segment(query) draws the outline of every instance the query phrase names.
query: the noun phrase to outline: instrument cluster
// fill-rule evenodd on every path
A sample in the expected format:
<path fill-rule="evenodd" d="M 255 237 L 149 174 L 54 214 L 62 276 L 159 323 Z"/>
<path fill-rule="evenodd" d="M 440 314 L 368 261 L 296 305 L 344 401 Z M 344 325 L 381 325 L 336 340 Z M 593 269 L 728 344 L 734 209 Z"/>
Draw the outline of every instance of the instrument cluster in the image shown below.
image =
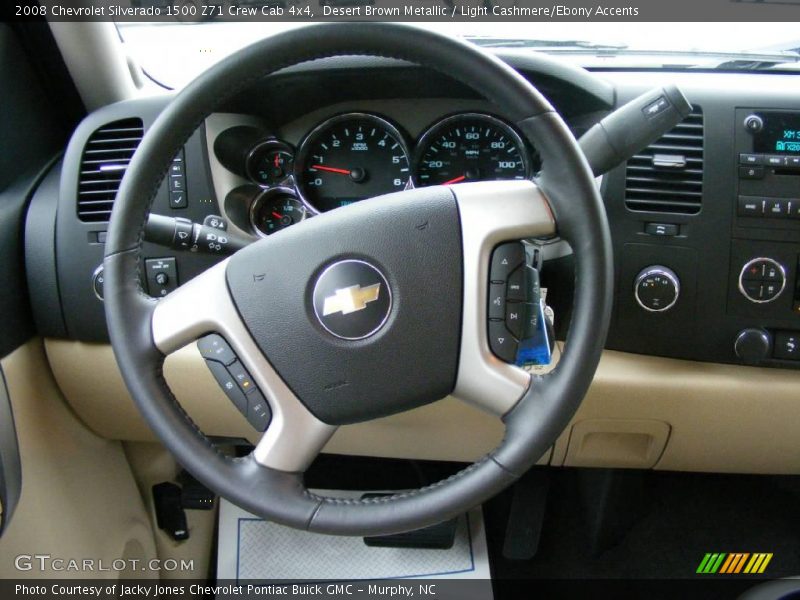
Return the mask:
<path fill-rule="evenodd" d="M 412 146 L 406 133 L 389 119 L 374 113 L 351 112 L 329 117 L 308 132 L 297 148 L 275 136 L 258 139 L 245 137 L 238 145 L 246 144 L 243 168 L 227 167 L 239 172 L 260 188 L 249 209 L 250 228 L 258 235 L 269 235 L 311 216 L 373 197 L 416 187 L 447 185 L 473 181 L 530 178 L 537 167 L 535 154 L 511 125 L 496 116 L 480 112 L 458 113 L 439 120 L 425 129 Z M 221 155 L 217 144 L 216 153 L 224 165 L 233 162 Z"/>

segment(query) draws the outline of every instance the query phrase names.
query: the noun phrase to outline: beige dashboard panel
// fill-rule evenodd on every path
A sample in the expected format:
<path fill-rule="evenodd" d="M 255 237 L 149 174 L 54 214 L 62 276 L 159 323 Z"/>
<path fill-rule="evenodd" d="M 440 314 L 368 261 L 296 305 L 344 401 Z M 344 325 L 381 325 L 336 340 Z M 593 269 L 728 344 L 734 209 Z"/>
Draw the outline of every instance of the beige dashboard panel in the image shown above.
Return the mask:
<path fill-rule="evenodd" d="M 800 472 L 800 446 L 798 432 L 800 421 L 800 372 L 793 371 L 685 361 L 605 351 L 589 393 L 570 425 L 589 419 L 642 419 L 660 421 L 670 426 L 668 442 L 654 468 L 660 470 L 794 474 Z M 564 464 L 569 442 L 569 426 L 555 444 L 552 464 Z"/>
<path fill-rule="evenodd" d="M 564 466 L 572 424 L 591 419 L 614 420 L 650 420 L 665 423 L 671 433 L 654 469 L 731 472 L 800 473 L 800 446 L 797 442 L 797 425 L 800 421 L 800 372 L 694 362 L 606 351 L 587 397 L 569 427 L 553 446 L 551 464 Z M 451 398 L 431 405 L 373 422 L 340 428 L 325 451 L 345 454 L 472 461 L 496 445 L 504 432 L 501 422 Z M 47 352 L 58 383 L 78 415 L 96 432 L 110 438 L 147 442 L 154 439 L 126 391 L 109 346 L 59 340 L 47 340 Z M 205 432 L 212 435 L 253 438 L 251 429 L 222 393 L 204 365 L 194 344 L 169 357 L 165 369 L 166 377 L 185 409 Z M 630 467 L 635 456 L 597 457 L 604 466 Z M 630 451 L 641 452 L 641 445 L 632 443 Z"/>
<path fill-rule="evenodd" d="M 341 427 L 325 448 L 325 452 L 357 455 L 461 461 L 473 461 L 494 448 L 502 438 L 504 428 L 499 420 L 453 398 L 448 399 L 398 415 L 365 423 Z M 91 429 L 106 437 L 131 441 L 154 441 L 155 437 L 138 412 L 126 389 L 109 346 L 51 339 L 47 343 L 47 351 L 56 379 L 75 410 Z M 208 435 L 244 438 L 255 444 L 258 436 L 223 393 L 205 365 L 194 343 L 167 357 L 164 375 L 183 407 L 201 429 Z"/>
<path fill-rule="evenodd" d="M 2 360 L 2 367 L 11 400 L 20 449 L 22 472 L 22 491 L 19 503 L 7 529 L 0 540 L 0 579 L 34 578 L 125 578 L 154 577 L 153 571 L 142 571 L 127 561 L 122 572 L 109 568 L 116 559 L 138 560 L 140 565 L 157 557 L 151 526 L 120 442 L 100 437 L 89 431 L 70 409 L 50 373 L 41 340 L 32 340 Z M 71 568 L 67 562 L 46 562 L 44 571 L 38 568 L 39 561 L 24 559 L 26 555 L 49 555 L 54 559 L 91 560 L 91 566 L 84 571 Z M 23 556 L 20 571 L 15 564 L 17 556 Z M 100 570 L 100 560 L 108 570 Z"/>

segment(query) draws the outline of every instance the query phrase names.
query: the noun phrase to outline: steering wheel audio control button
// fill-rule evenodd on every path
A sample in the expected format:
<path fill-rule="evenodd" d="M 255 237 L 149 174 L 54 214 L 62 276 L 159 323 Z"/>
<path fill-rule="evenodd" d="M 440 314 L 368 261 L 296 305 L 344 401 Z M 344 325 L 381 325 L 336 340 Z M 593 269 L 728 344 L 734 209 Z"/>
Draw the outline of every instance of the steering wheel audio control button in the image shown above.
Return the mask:
<path fill-rule="evenodd" d="M 513 242 L 500 245 L 493 251 L 490 270 L 490 280 L 493 282 L 501 282 L 505 283 L 511 273 L 525 261 L 525 251 L 523 245 L 519 242 Z"/>
<path fill-rule="evenodd" d="M 505 322 L 507 328 L 516 338 L 520 338 L 523 334 L 525 318 L 525 313 L 526 305 L 521 303 L 507 303 L 506 308 Z"/>
<path fill-rule="evenodd" d="M 526 293 L 525 278 L 526 274 L 525 267 L 519 267 L 511 273 L 509 277 L 506 292 L 506 299 L 509 301 L 526 301 Z"/>
<path fill-rule="evenodd" d="M 506 302 L 505 289 L 505 283 L 490 283 L 489 295 L 488 318 L 491 319 L 505 319 L 505 306 Z"/>
<path fill-rule="evenodd" d="M 490 347 L 492 351 L 497 357 L 506 362 L 511 363 L 515 362 L 518 346 L 518 342 L 507 329 L 503 321 L 489 321 L 488 326 L 488 334 Z"/>
<path fill-rule="evenodd" d="M 198 349 L 203 357 L 208 360 L 219 362 L 225 365 L 230 365 L 236 360 L 236 356 L 233 351 L 221 335 L 215 334 L 210 334 L 200 339 L 197 343 Z"/>

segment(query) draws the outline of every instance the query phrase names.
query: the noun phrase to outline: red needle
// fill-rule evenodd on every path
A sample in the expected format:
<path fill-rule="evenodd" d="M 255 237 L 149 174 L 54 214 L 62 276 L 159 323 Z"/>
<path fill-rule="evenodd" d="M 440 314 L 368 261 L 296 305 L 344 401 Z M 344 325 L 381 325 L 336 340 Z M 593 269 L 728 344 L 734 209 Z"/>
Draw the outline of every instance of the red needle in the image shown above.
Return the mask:
<path fill-rule="evenodd" d="M 278 219 L 282 219 L 283 217 L 282 215 L 274 211 L 272 211 L 272 216 L 273 216 Z"/>
<path fill-rule="evenodd" d="M 340 174 L 346 175 L 350 175 L 350 170 L 331 167 L 320 165 L 312 165 L 312 169 L 330 172 Z"/>
<path fill-rule="evenodd" d="M 465 180 L 467 176 L 463 175 L 462 175 L 442 183 L 441 185 L 449 185 L 453 184 L 458 183 Z"/>
<path fill-rule="evenodd" d="M 281 167 L 280 166 L 280 155 L 276 154 L 274 160 L 274 166 L 277 168 Z"/>

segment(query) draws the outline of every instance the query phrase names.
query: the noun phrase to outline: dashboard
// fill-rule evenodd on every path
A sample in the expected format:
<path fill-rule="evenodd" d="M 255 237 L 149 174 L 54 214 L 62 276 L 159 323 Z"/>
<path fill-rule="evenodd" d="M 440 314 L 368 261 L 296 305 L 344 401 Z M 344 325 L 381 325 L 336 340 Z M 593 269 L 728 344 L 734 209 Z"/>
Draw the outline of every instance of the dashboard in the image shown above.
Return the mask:
<path fill-rule="evenodd" d="M 602 190 L 614 239 L 617 280 L 614 317 L 607 347 L 637 353 L 705 361 L 797 368 L 800 295 L 799 267 L 800 203 L 796 191 L 800 166 L 798 85 L 791 75 L 607 72 L 593 73 L 533 54 L 500 55 L 545 93 L 578 137 L 616 107 L 653 86 L 677 82 L 693 105 L 693 113 L 662 138 L 602 178 Z M 525 143 L 498 106 L 491 105 L 474 90 L 420 67 L 393 60 L 344 57 L 302 65 L 259 81 L 207 117 L 174 160 L 154 203 L 153 212 L 200 222 L 215 215 L 223 217 L 231 229 L 254 238 L 271 235 L 299 221 L 372 196 L 413 187 L 478 180 L 534 177 L 538 167 L 536 150 Z M 154 96 L 108 106 L 88 116 L 75 133 L 61 165 L 50 174 L 32 202 L 27 235 L 31 250 L 29 272 L 49 274 L 31 285 L 39 328 L 48 335 L 91 341 L 107 341 L 102 304 L 102 247 L 116 188 L 136 144 L 170 98 Z M 144 288 L 153 296 L 162 296 L 219 260 L 199 253 L 179 253 L 146 243 L 142 267 Z M 562 340 L 569 322 L 573 279 L 570 250 L 562 243 L 549 244 L 541 279 L 557 317 L 556 333 Z"/>
<path fill-rule="evenodd" d="M 653 87 L 677 83 L 692 104 L 692 113 L 671 131 L 598 181 L 609 221 L 615 260 L 615 297 L 606 351 L 593 385 L 574 421 L 542 460 L 551 464 L 755 472 L 796 472 L 800 457 L 794 430 L 800 349 L 800 145 L 800 78 L 787 74 L 615 71 L 586 71 L 534 53 L 506 52 L 498 54 L 548 97 L 577 138 L 617 107 Z M 153 203 L 153 213 L 202 223 L 222 216 L 229 229 L 254 240 L 378 192 L 487 178 L 536 177 L 537 151 L 519 140 L 502 107 L 487 102 L 478 92 L 421 67 L 384 59 L 342 56 L 295 67 L 252 84 L 203 121 L 174 158 Z M 25 237 L 29 294 L 38 330 L 47 340 L 48 356 L 59 384 L 75 410 L 97 433 L 116 439 L 152 439 L 123 387 L 108 342 L 103 305 L 103 250 L 110 212 L 125 167 L 144 134 L 171 99 L 168 95 L 128 100 L 96 110 L 78 126 L 61 161 L 50 170 L 30 200 Z M 500 441 L 503 428 L 474 409 L 452 399 L 379 422 L 340 428 L 327 451 L 357 454 L 471 461 Z M 166 376 L 185 408 L 203 430 L 218 437 L 257 440 L 256 433 L 225 398 L 195 347 L 182 350 L 167 361 Z M 143 244 L 141 281 L 145 292 L 159 298 L 218 262 L 221 257 Z M 574 272 L 570 247 L 556 238 L 542 245 L 541 283 L 555 318 L 556 339 L 565 340 L 571 316 Z"/>

